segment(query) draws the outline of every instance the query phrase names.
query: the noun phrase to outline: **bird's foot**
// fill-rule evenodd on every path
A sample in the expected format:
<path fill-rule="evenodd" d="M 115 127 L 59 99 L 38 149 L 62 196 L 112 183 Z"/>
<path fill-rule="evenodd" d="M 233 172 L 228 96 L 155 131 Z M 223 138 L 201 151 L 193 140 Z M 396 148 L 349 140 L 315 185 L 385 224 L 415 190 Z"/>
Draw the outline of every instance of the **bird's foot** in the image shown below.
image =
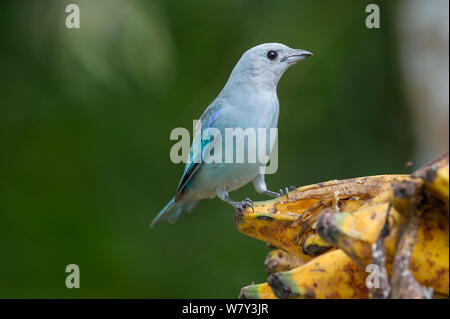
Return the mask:
<path fill-rule="evenodd" d="M 245 208 L 249 207 L 253 208 L 252 209 L 254 213 L 254 208 L 253 201 L 249 198 L 247 198 L 240 202 L 233 202 L 232 204 L 236 211 L 240 211 L 241 212 L 245 210 Z"/>
<path fill-rule="evenodd" d="M 288 199 L 288 192 L 297 189 L 295 188 L 297 187 L 293 186 L 288 187 L 290 188 L 286 187 L 284 189 L 280 189 L 280 191 L 279 193 L 268 190 L 267 190 L 261 193 L 267 196 L 274 197 L 274 198 L 284 196 L 282 195 L 286 195 Z"/>
<path fill-rule="evenodd" d="M 290 188 L 286 187 L 284 189 L 280 189 L 280 196 L 286 195 L 287 199 L 289 199 L 289 194 L 288 196 L 289 191 L 292 191 L 297 189 L 295 188 L 297 187 L 293 186 L 288 187 Z"/>
<path fill-rule="evenodd" d="M 282 196 L 279 194 L 281 193 L 274 192 L 269 190 L 265 190 L 267 191 L 262 192 L 262 194 L 267 196 L 274 197 L 274 198 Z"/>

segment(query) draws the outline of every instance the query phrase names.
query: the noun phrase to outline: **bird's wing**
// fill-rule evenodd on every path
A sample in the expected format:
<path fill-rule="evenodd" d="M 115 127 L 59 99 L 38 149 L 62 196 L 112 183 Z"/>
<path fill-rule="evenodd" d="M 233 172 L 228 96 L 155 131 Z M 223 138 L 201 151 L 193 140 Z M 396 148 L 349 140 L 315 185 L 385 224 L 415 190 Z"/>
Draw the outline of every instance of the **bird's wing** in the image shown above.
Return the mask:
<path fill-rule="evenodd" d="M 205 111 L 201 117 L 199 122 L 195 130 L 193 143 L 192 143 L 188 160 L 186 164 L 184 172 L 175 195 L 176 201 L 180 196 L 188 183 L 202 165 L 204 160 L 208 155 L 218 139 L 213 136 L 206 136 L 205 131 L 209 128 L 214 127 L 223 115 L 222 109 L 226 106 L 222 103 L 217 103 L 213 102 Z"/>

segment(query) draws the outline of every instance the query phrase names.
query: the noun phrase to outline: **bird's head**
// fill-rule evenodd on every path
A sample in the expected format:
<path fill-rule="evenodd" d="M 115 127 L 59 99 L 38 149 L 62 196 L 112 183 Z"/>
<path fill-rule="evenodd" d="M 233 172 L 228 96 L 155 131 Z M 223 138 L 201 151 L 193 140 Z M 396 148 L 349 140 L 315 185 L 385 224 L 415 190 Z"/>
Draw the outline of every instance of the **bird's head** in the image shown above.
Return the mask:
<path fill-rule="evenodd" d="M 300 49 L 293 49 L 285 45 L 278 43 L 265 43 L 252 48 L 245 52 L 237 64 L 232 74 L 239 82 L 244 81 L 249 81 L 257 83 L 261 83 L 262 86 L 271 86 L 275 87 L 283 74 L 290 66 L 312 55 L 312 53 L 308 51 Z"/>

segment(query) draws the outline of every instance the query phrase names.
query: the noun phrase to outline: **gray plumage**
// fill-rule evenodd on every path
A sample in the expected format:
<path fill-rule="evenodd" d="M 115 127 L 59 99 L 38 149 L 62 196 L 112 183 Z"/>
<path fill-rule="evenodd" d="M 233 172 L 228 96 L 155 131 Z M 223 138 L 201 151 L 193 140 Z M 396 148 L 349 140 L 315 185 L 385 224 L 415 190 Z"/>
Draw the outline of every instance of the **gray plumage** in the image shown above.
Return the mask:
<path fill-rule="evenodd" d="M 215 147 L 219 148 L 218 136 L 204 136 L 210 133 L 208 129 L 216 129 L 221 135 L 223 157 L 227 146 L 224 140 L 225 128 L 240 128 L 244 130 L 249 128 L 270 130 L 277 127 L 279 111 L 279 104 L 276 90 L 278 82 L 283 74 L 290 66 L 313 54 L 304 50 L 292 49 L 282 44 L 276 43 L 267 43 L 252 48 L 245 52 L 234 68 L 225 86 L 217 97 L 204 112 L 200 119 L 191 148 L 190 157 L 174 197 L 159 213 L 152 222 L 151 227 L 167 219 L 172 223 L 179 219 L 184 213 L 193 210 L 200 200 L 217 196 L 221 199 L 231 204 L 236 209 L 242 209 L 247 205 L 252 205 L 249 199 L 237 203 L 231 199 L 228 193 L 241 187 L 253 180 L 256 191 L 275 198 L 281 194 L 267 190 L 263 172 L 260 168 L 267 164 L 259 162 L 254 163 L 247 160 L 242 163 L 213 163 L 206 161 L 209 155 L 208 151 Z M 270 134 L 266 134 L 267 138 L 266 144 L 271 152 L 273 145 L 268 139 Z M 227 145 L 235 150 L 236 145 Z M 249 151 L 245 143 L 245 152 Z"/>

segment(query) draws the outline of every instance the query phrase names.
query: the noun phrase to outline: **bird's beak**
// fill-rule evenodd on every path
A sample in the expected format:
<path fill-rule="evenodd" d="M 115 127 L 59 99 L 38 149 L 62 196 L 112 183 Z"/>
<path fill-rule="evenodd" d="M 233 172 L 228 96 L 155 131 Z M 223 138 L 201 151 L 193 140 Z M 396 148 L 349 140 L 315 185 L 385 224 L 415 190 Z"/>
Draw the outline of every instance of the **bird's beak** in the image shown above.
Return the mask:
<path fill-rule="evenodd" d="M 283 58 L 283 61 L 287 61 L 288 64 L 293 64 L 299 61 L 303 60 L 312 55 L 314 54 L 310 52 L 302 49 L 295 49 L 294 51 L 293 49 L 293 53 Z"/>

